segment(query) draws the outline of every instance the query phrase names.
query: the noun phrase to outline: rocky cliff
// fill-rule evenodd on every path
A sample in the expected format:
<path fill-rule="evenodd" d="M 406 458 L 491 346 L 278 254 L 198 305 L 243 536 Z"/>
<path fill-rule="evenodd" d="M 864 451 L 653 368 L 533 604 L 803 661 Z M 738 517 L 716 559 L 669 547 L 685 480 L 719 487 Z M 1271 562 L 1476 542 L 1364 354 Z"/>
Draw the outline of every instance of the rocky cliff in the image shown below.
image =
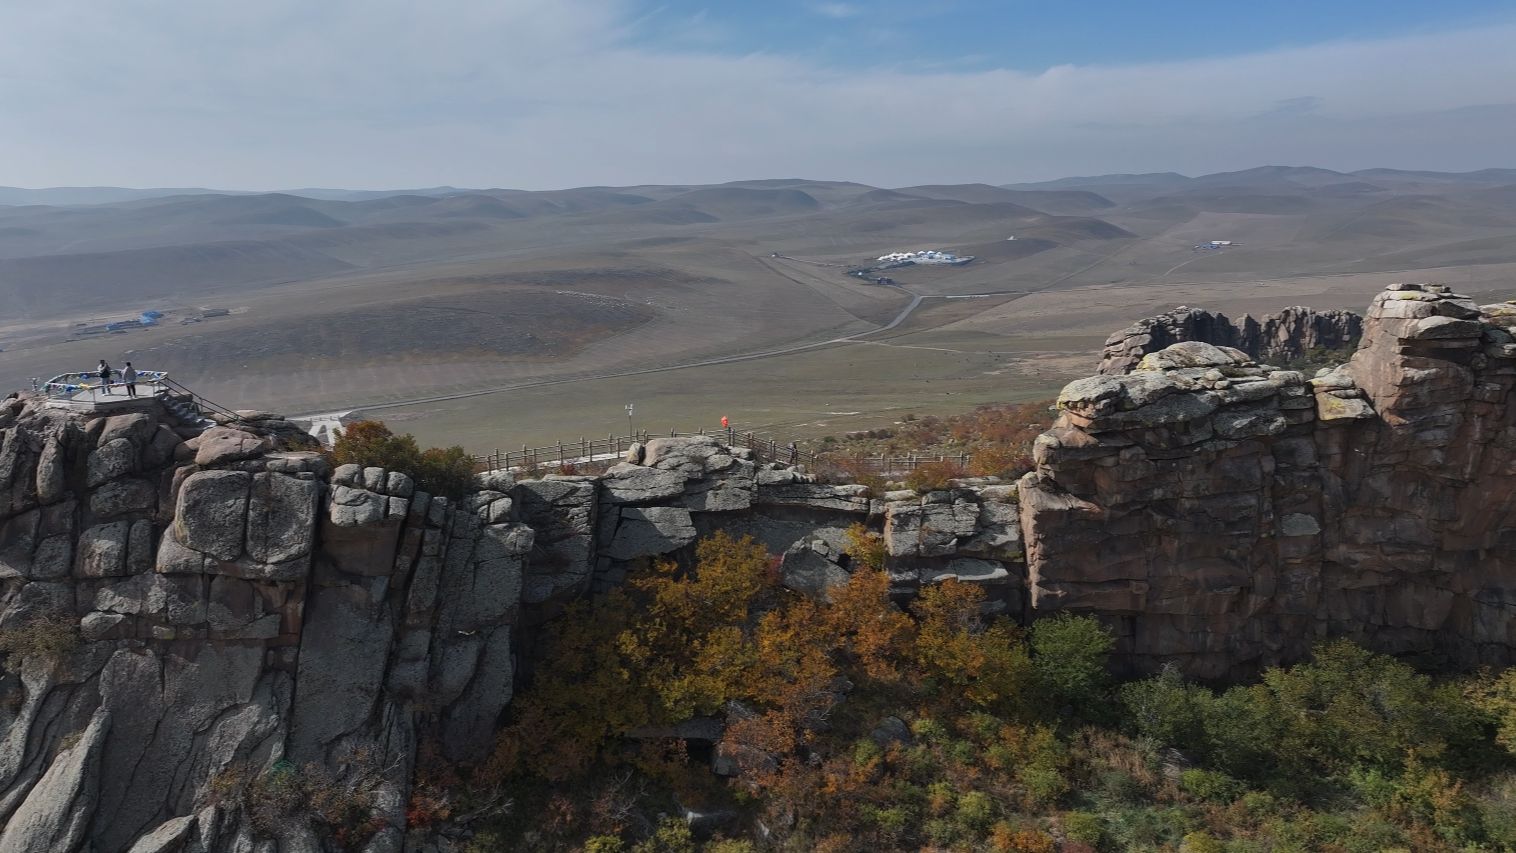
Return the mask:
<path fill-rule="evenodd" d="M 523 674 L 535 629 L 568 601 L 619 584 L 635 566 L 662 555 L 685 560 L 697 538 L 717 530 L 752 535 L 778 556 L 786 585 L 817 596 L 849 577 L 848 527 L 859 522 L 883 533 L 894 592 L 903 601 L 923 585 L 953 577 L 987 587 L 989 608 L 1023 620 L 1060 609 L 1096 613 L 1119 631 L 1121 665 L 1142 670 L 1173 660 L 1195 675 L 1225 677 L 1301 656 L 1318 637 L 1344 634 L 1393 653 L 1439 654 L 1457 664 L 1506 663 L 1513 657 L 1516 572 L 1510 564 L 1516 469 L 1516 304 L 1483 307 L 1434 286 L 1401 285 L 1376 297 L 1352 363 L 1312 378 L 1258 364 L 1244 351 L 1190 341 L 1147 354 L 1132 372 L 1077 381 L 1062 392 L 1058 423 L 1036 443 L 1036 470 L 1016 485 L 978 482 L 924 494 L 828 484 L 709 439 L 654 439 L 602 475 L 517 481 L 506 471 L 479 475 L 475 491 L 459 499 L 427 495 L 401 472 L 326 464 L 282 419 L 254 415 L 203 431 L 160 409 L 101 418 L 62 411 L 33 396 L 0 405 L 0 823 L 0 851 L 133 851 L 137 853 L 445 849 L 444 840 L 407 833 L 405 808 L 421 742 L 435 745 L 446 761 L 478 759 Z M 299 818 L 250 805 L 246 785 L 275 773 L 347 791 L 363 820 L 343 839 Z"/>
<path fill-rule="evenodd" d="M 1258 320 L 1246 314 L 1236 323 L 1223 314 L 1182 306 L 1169 312 L 1141 320 L 1111 335 L 1106 341 L 1097 373 L 1109 375 L 1125 374 L 1134 369 L 1145 355 L 1159 351 L 1174 343 L 1197 342 L 1236 348 L 1255 359 L 1285 361 L 1295 360 L 1313 351 L 1345 349 L 1352 346 L 1362 335 L 1363 317 L 1348 311 L 1319 311 L 1299 306 L 1287 308 Z"/>
<path fill-rule="evenodd" d="M 1508 663 L 1516 642 L 1510 610 L 1516 599 L 1516 569 L 1507 552 L 1516 524 L 1516 395 L 1516 347 L 1508 330 L 1516 305 L 1484 306 L 1436 286 L 1398 285 L 1374 298 L 1361 345 L 1347 365 L 1311 378 L 1258 365 L 1238 350 L 1186 342 L 1143 357 L 1134 372 L 1073 382 L 1059 396 L 1060 419 L 1036 444 L 1036 470 L 1019 484 L 1033 610 L 1072 609 L 1101 613 L 1119 625 L 1128 661 L 1146 668 L 1174 659 L 1195 675 L 1222 677 L 1267 663 L 1300 658 L 1319 637 L 1346 635 L 1380 650 L 1438 656 L 1457 665 Z"/>

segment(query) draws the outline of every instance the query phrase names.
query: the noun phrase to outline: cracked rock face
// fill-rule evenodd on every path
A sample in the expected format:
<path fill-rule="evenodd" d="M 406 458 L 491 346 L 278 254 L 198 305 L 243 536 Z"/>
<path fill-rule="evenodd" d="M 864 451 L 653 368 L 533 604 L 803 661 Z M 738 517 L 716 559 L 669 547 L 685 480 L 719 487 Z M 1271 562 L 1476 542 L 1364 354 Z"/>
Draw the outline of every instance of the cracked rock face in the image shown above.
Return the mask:
<path fill-rule="evenodd" d="M 1339 350 L 1351 347 L 1363 334 L 1363 317 L 1348 311 L 1317 311 L 1296 305 L 1258 320 L 1246 314 L 1235 323 L 1222 314 L 1185 307 L 1142 320 L 1113 334 L 1106 342 L 1097 373 L 1111 375 L 1130 373 L 1147 356 L 1182 342 L 1195 342 L 1236 349 L 1251 359 L 1289 361 L 1314 350 Z"/>
<path fill-rule="evenodd" d="M 213 798 L 212 782 L 227 771 L 263 773 L 280 761 L 321 764 L 339 781 L 377 772 L 372 852 L 403 849 L 409 786 L 423 741 L 458 763 L 487 752 L 503 713 L 530 673 L 533 636 L 572 600 L 611 588 L 655 559 L 692 565 L 695 541 L 718 531 L 752 538 L 774 556 L 784 585 L 823 598 L 858 569 L 854 525 L 881 533 L 892 597 L 903 602 L 931 583 L 968 582 L 985 590 L 985 611 L 1024 620 L 1059 611 L 1093 612 L 1118 631 L 1118 664 L 1139 671 L 1173 661 L 1191 675 L 1223 678 L 1303 656 L 1315 638 L 1340 634 L 1389 653 L 1437 653 L 1463 665 L 1506 664 L 1516 657 L 1516 566 L 1507 546 L 1516 527 L 1516 303 L 1481 306 L 1436 285 L 1397 285 L 1375 299 L 1363 324 L 1292 308 L 1278 324 L 1191 319 L 1181 340 L 1113 338 L 1130 364 L 1065 387 L 1058 420 L 1034 445 L 1035 470 L 1016 484 L 965 482 L 924 494 L 828 483 L 707 437 L 651 439 L 604 475 L 519 481 L 509 472 L 482 473 L 463 497 L 429 496 L 402 472 L 329 463 L 305 446 L 285 420 L 258 412 L 205 431 L 187 429 L 164 411 L 91 419 L 28 396 L 0 403 L 0 630 L 56 625 L 79 636 L 77 647 L 56 659 L 10 658 L 0 673 L 0 851 L 263 853 L 333 850 L 304 824 L 261 838 L 236 803 Z M 1308 348 L 1362 336 L 1350 363 L 1312 377 L 1258 363 L 1284 339 Z"/>
<path fill-rule="evenodd" d="M 1254 363 L 1241 351 L 1191 341 L 1144 354 L 1128 372 L 1071 383 L 1058 400 L 1063 415 L 1035 445 L 1037 468 L 1019 484 L 1033 609 L 1089 611 L 1108 615 L 1123 632 L 1122 651 L 1140 668 L 1174 659 L 1196 674 L 1222 677 L 1302 656 L 1315 636 L 1345 634 L 1384 651 L 1441 653 L 1465 665 L 1507 662 L 1516 640 L 1504 603 L 1516 592 L 1516 567 L 1494 543 L 1516 525 L 1516 492 L 1508 479 L 1516 469 L 1516 419 L 1510 407 L 1516 362 L 1505 328 L 1515 314 L 1508 305 L 1483 306 L 1436 285 L 1395 285 L 1374 299 L 1361 331 L 1362 343 L 1346 366 L 1309 378 Z M 1205 340 L 1234 346 L 1237 341 L 1219 334 Z"/>

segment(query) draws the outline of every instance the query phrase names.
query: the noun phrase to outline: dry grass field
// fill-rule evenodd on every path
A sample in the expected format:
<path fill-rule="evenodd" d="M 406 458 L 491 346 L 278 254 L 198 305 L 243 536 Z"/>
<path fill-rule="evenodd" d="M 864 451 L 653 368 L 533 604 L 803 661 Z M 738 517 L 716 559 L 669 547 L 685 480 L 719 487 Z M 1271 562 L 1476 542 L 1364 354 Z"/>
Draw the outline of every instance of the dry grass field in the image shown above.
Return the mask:
<path fill-rule="evenodd" d="M 11 386 L 107 360 L 166 370 L 224 405 L 305 413 L 359 409 L 435 443 L 461 443 L 476 452 L 626 430 L 624 404 L 634 401 L 639 429 L 712 427 L 726 414 L 735 424 L 801 438 L 888 424 L 907 411 L 948 414 L 981 403 L 1041 398 L 1090 369 L 1106 334 L 1134 320 L 1182 304 L 1259 315 L 1290 305 L 1361 309 L 1383 284 L 1401 280 L 1445 281 L 1488 301 L 1516 296 L 1516 173 L 1493 171 L 1462 176 L 1264 169 L 1218 176 L 1069 179 L 1044 185 L 880 188 L 820 181 L 753 181 L 719 186 L 592 188 L 541 193 L 495 190 L 356 196 L 346 201 L 287 195 L 193 195 L 97 204 L 0 206 L 0 382 Z M 890 250 L 940 248 L 977 257 L 963 267 L 911 267 L 887 271 L 895 287 L 865 283 L 844 272 Z M 89 329 L 151 308 L 166 313 L 161 325 L 110 334 Z M 1210 240 L 1232 240 L 1224 250 L 1195 249 Z M 185 323 L 214 307 L 230 313 Z"/>

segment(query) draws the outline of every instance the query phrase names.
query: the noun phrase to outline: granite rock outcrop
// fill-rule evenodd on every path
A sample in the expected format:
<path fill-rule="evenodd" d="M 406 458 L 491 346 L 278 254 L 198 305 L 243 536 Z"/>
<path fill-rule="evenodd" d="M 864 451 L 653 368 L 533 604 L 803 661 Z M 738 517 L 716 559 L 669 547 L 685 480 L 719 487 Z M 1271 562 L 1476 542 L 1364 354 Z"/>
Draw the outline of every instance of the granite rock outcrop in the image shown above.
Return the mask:
<path fill-rule="evenodd" d="M 1440 657 L 1453 666 L 1513 663 L 1516 652 L 1516 302 L 1482 306 L 1437 285 L 1397 285 L 1374 298 L 1351 361 L 1313 376 L 1268 366 L 1247 348 L 1187 339 L 1141 353 L 1129 370 L 1071 382 L 1058 398 L 1059 419 L 1035 444 L 1035 470 L 1014 484 L 975 480 L 924 493 L 830 483 L 707 437 L 652 439 L 601 475 L 519 480 L 507 471 L 482 473 L 466 496 L 430 496 L 402 472 L 329 463 L 283 420 L 256 412 L 209 428 L 180 423 L 165 409 L 97 417 L 58 409 L 33 394 L 0 402 L 0 809 L 0 852 L 276 853 L 342 847 L 298 816 L 271 827 L 226 794 L 227 780 L 308 770 L 362 795 L 372 817 L 360 850 L 447 850 L 445 837 L 408 833 L 406 807 L 421 744 L 456 763 L 479 757 L 529 669 L 534 634 L 569 602 L 613 588 L 650 560 L 690 561 L 697 540 L 717 531 L 751 536 L 775 557 L 781 582 L 806 595 L 825 596 L 855 569 L 854 524 L 880 533 L 893 596 L 904 603 L 926 585 L 953 579 L 983 586 L 986 610 L 1024 621 L 1059 612 L 1093 613 L 1118 634 L 1117 665 L 1135 673 L 1174 663 L 1195 677 L 1232 678 L 1304 656 L 1321 637 L 1347 636 L 1383 652 Z"/>
<path fill-rule="evenodd" d="M 1258 319 L 1246 314 L 1235 322 L 1219 312 L 1181 306 L 1168 312 L 1141 320 L 1111 335 L 1106 341 L 1098 369 L 1099 374 L 1116 375 L 1132 372 L 1144 356 L 1180 342 L 1197 342 L 1235 348 L 1255 359 L 1289 362 L 1315 351 L 1350 349 L 1362 335 L 1363 317 L 1350 311 L 1317 311 L 1306 307 L 1294 306 Z"/>
<path fill-rule="evenodd" d="M 1516 353 L 1508 330 L 1513 305 L 1479 306 L 1439 285 L 1395 285 L 1373 299 L 1360 346 L 1346 365 L 1311 377 L 1258 364 L 1240 350 L 1187 341 L 1144 356 L 1131 372 L 1070 383 L 1058 400 L 1059 419 L 1035 444 L 1036 469 L 1019 483 L 1032 609 L 1096 612 L 1119 628 L 1124 661 L 1140 670 L 1175 661 L 1195 675 L 1220 678 L 1303 657 L 1322 636 L 1349 636 L 1381 651 L 1434 656 L 1459 666 L 1508 663 L 1516 644 L 1510 603 L 1516 600 L 1516 570 L 1504 547 L 1516 528 L 1516 396 Z"/>

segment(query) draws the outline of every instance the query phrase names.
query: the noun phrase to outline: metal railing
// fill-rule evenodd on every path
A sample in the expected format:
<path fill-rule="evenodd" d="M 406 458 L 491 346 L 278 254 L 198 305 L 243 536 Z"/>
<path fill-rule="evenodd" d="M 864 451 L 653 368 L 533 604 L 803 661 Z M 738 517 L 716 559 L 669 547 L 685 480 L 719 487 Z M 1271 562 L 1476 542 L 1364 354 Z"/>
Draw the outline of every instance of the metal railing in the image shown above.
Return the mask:
<path fill-rule="evenodd" d="M 233 410 L 211 401 L 178 382 L 169 378 L 165 372 L 160 382 L 168 393 L 185 398 L 198 414 L 204 416 L 219 415 L 230 423 L 241 423 L 245 420 Z"/>
<path fill-rule="evenodd" d="M 203 417 L 218 415 L 230 422 L 242 422 L 243 418 L 233 410 L 213 402 L 171 378 L 167 371 L 137 370 L 134 384 L 145 386 L 148 393 L 144 396 L 181 399 L 197 414 Z M 88 392 L 88 401 L 97 401 L 102 392 L 109 398 L 112 389 L 124 387 L 127 383 L 119 379 L 121 371 L 111 370 L 111 380 L 103 379 L 98 371 L 77 372 L 61 374 L 45 382 L 36 379 L 32 380 L 33 391 L 46 393 L 48 397 L 56 399 L 83 400 L 82 394 Z"/>
<path fill-rule="evenodd" d="M 33 379 L 33 390 L 45 392 L 49 397 L 60 398 L 71 397 L 83 391 L 89 391 L 93 394 L 102 390 L 108 391 L 110 387 L 119 387 L 127 384 L 120 381 L 109 381 L 102 379 L 98 371 L 61 374 L 44 383 Z M 158 385 L 168 381 L 168 374 L 164 371 L 139 370 L 136 384 L 149 385 Z M 119 375 L 119 371 L 112 370 L 113 375 Z"/>
<path fill-rule="evenodd" d="M 919 453 L 848 456 L 839 453 L 813 452 L 779 440 L 732 428 L 715 431 L 653 433 L 642 431 L 629 435 L 592 439 L 581 437 L 576 441 L 562 441 L 538 447 L 522 446 L 521 450 L 499 450 L 474 457 L 475 465 L 483 470 L 577 466 L 620 459 L 633 443 L 645 443 L 652 438 L 709 436 L 717 438 L 729 446 L 749 448 L 760 460 L 811 466 L 824 465 L 876 474 L 903 474 L 927 465 L 951 464 L 965 470 L 970 463 L 971 454 L 929 454 Z"/>

